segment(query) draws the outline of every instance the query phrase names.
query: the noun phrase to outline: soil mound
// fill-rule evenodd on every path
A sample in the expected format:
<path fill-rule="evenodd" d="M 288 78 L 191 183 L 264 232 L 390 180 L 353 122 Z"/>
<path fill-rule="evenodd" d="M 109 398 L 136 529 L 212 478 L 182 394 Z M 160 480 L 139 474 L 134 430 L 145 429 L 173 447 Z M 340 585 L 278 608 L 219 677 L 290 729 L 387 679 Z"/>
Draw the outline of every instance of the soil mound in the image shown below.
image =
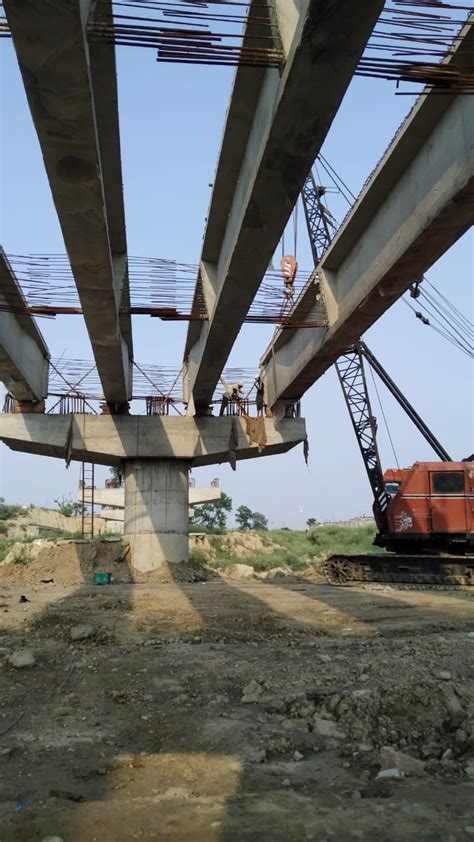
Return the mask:
<path fill-rule="evenodd" d="M 127 561 L 128 545 L 119 540 L 94 540 L 90 541 L 72 540 L 53 540 L 39 539 L 28 544 L 18 543 L 13 546 L 0 566 L 0 581 L 5 581 L 11 584 L 38 584 L 45 580 L 52 579 L 57 583 L 66 586 L 93 582 L 94 572 L 110 572 L 115 582 L 132 582 L 132 575 Z"/>
<path fill-rule="evenodd" d="M 128 542 L 119 539 L 71 540 L 39 539 L 29 543 L 16 543 L 11 549 L 0 566 L 0 581 L 10 584 L 39 584 L 48 580 L 65 586 L 93 584 L 95 572 L 110 572 L 113 583 L 149 582 L 171 583 L 176 581 L 187 582 L 207 581 L 219 578 L 216 573 L 197 562 L 182 563 L 163 567 L 149 573 L 141 573 L 130 568 L 130 552 Z"/>
<path fill-rule="evenodd" d="M 189 541 L 190 549 L 195 548 L 202 550 L 206 554 L 208 561 L 213 561 L 221 555 L 231 555 L 236 558 L 243 558 L 257 554 L 269 555 L 282 548 L 269 538 L 263 537 L 257 533 L 230 532 L 223 535 L 191 534 Z"/>

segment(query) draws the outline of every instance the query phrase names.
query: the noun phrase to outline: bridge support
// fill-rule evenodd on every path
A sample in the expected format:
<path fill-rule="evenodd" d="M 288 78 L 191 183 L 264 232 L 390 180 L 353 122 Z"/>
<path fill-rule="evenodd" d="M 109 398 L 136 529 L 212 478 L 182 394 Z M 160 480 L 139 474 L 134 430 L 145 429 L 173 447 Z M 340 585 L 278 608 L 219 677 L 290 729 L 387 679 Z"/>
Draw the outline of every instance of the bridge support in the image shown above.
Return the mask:
<path fill-rule="evenodd" d="M 189 475 L 190 462 L 182 460 L 145 460 L 137 459 L 125 461 L 125 509 L 124 536 L 129 542 L 131 550 L 131 561 L 134 568 L 142 573 L 158 569 L 163 565 L 188 561 L 188 537 Z"/>
<path fill-rule="evenodd" d="M 131 544 L 131 566 L 142 572 L 158 569 L 164 565 L 188 561 L 188 506 L 189 502 L 188 469 L 285 453 L 306 439 L 305 421 L 301 418 L 261 419 L 262 428 L 257 439 L 249 433 L 245 417 L 192 417 L 76 414 L 54 415 L 23 412 L 15 414 L 0 412 L 0 440 L 13 450 L 63 459 L 112 466 L 125 466 L 125 511 L 124 534 Z M 262 437 L 266 441 L 262 450 Z"/>

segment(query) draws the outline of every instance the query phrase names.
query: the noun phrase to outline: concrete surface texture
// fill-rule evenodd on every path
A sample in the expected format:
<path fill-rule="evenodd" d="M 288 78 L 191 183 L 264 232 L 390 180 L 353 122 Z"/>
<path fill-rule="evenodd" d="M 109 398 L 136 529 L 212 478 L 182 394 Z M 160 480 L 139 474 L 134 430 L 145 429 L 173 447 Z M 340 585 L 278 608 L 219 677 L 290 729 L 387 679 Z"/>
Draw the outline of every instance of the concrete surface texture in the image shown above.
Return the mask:
<path fill-rule="evenodd" d="M 82 520 L 81 516 L 66 517 L 57 510 L 32 507 L 27 507 L 16 517 L 8 522 L 5 537 L 9 539 L 14 538 L 21 539 L 26 534 L 31 537 L 37 537 L 44 533 L 53 532 L 75 533 L 80 532 L 82 525 Z M 96 516 L 94 526 L 96 534 L 104 530 L 106 525 L 102 518 Z M 85 527 L 86 534 L 90 534 L 90 518 L 86 517 Z"/>
<path fill-rule="evenodd" d="M 16 278 L 2 247 L 0 245 L 0 304 L 7 301 L 10 306 L 14 306 L 19 312 L 9 312 L 0 309 L 0 379 L 6 387 L 20 401 L 39 401 L 47 397 L 48 385 L 49 352 L 46 344 L 34 320 L 29 314 L 21 312 L 25 305 L 25 300 Z"/>
<path fill-rule="evenodd" d="M 94 498 L 94 504 L 106 507 L 111 507 L 123 509 L 125 504 L 125 490 L 123 486 L 119 488 L 93 488 L 86 487 L 83 491 L 80 487 L 77 494 L 77 500 L 81 503 L 84 496 L 85 502 L 90 503 Z M 221 495 L 221 489 L 218 487 L 193 487 L 189 486 L 189 505 L 194 505 L 218 500 Z M 123 512 L 121 516 L 123 519 Z"/>
<path fill-rule="evenodd" d="M 0 439 L 14 450 L 58 457 L 107 465 L 119 465 L 125 459 L 175 459 L 188 461 L 191 466 L 209 465 L 228 461 L 234 438 L 236 460 L 251 458 L 258 455 L 258 448 L 246 435 L 245 419 L 241 417 L 177 417 L 169 416 L 51 415 L 23 414 L 0 414 Z M 305 419 L 284 419 L 279 422 L 272 418 L 264 420 L 267 443 L 261 456 L 283 453 L 306 439 Z"/>
<path fill-rule="evenodd" d="M 298 399 L 344 351 L 428 269 L 474 222 L 474 99 L 468 95 L 445 96 L 427 93 L 418 100 L 405 124 L 396 136 L 318 267 L 318 273 L 328 312 L 329 330 L 321 328 L 281 330 L 262 358 L 268 404 L 273 405 L 277 399 Z M 453 65 L 474 61 L 474 24 L 465 27 L 462 48 L 446 60 Z M 306 293 L 309 314 L 315 288 L 308 286 Z"/>
<path fill-rule="evenodd" d="M 123 203 L 114 46 L 105 44 L 87 46 L 85 28 L 91 5 L 91 1 L 47 3 L 47 15 L 44 0 L 32 0 L 26 4 L 7 0 L 4 5 L 57 212 L 105 397 L 111 404 L 124 404 L 132 395 L 131 361 L 133 352 L 130 315 L 119 312 L 127 279 L 127 252 Z"/>
<path fill-rule="evenodd" d="M 126 460 L 125 465 L 125 504 L 124 537 L 129 542 L 133 567 L 141 572 L 156 570 L 170 563 L 188 562 L 188 550 L 189 462 L 174 459 L 166 461 L 154 460 Z"/>
<path fill-rule="evenodd" d="M 209 315 L 209 322 L 190 324 L 185 351 L 187 370 L 185 384 L 190 414 L 208 407 L 222 370 L 222 361 L 227 358 L 277 245 L 310 168 L 322 145 L 383 4 L 382 0 L 367 0 L 355 8 L 351 0 L 341 0 L 337 3 L 303 0 L 297 4 L 277 0 L 275 8 L 286 56 L 284 70 L 268 69 L 259 73 L 250 68 L 240 68 L 236 74 L 211 201 L 201 260 L 201 283 Z"/>
<path fill-rule="evenodd" d="M 130 543 L 132 564 L 140 570 L 156 569 L 166 561 L 173 563 L 188 560 L 188 472 L 190 467 L 230 461 L 232 454 L 237 461 L 259 455 L 258 446 L 247 437 L 244 418 L 101 415 L 44 415 L 31 413 L 5 414 L 0 415 L 0 439 L 14 450 L 109 465 L 125 465 L 124 532 Z M 262 456 L 283 453 L 305 440 L 306 434 L 304 419 L 284 419 L 280 422 L 270 418 L 264 420 L 266 443 Z M 185 494 L 182 487 L 184 472 L 186 476 Z"/>
<path fill-rule="evenodd" d="M 77 495 L 77 501 L 90 503 L 94 500 L 95 511 L 98 512 L 97 506 L 101 506 L 98 517 L 99 521 L 105 521 L 106 531 L 123 533 L 125 513 L 125 487 L 119 488 L 91 488 L 79 489 Z M 193 518 L 194 512 L 192 506 L 204 503 L 214 502 L 220 498 L 221 490 L 217 487 L 193 487 L 189 486 L 189 497 L 188 516 Z"/>
<path fill-rule="evenodd" d="M 266 443 L 263 454 L 248 436 L 244 418 L 206 416 L 220 374 L 294 206 L 308 172 L 325 139 L 384 2 L 380 0 L 355 4 L 349 0 L 275 0 L 273 10 L 286 60 L 281 69 L 238 67 L 234 82 L 205 233 L 198 280 L 208 312 L 208 322 L 190 322 L 186 345 L 184 386 L 188 417 L 127 416 L 132 390 L 133 345 L 129 309 L 127 246 L 123 200 L 115 51 L 113 43 L 88 43 L 87 28 L 90 14 L 110 16 L 111 0 L 96 5 L 90 0 L 29 0 L 3 2 L 56 209 L 110 415 L 46 415 L 24 411 L 0 416 L 0 438 L 13 450 L 108 465 L 126 464 L 125 528 L 132 536 L 142 565 L 169 555 L 169 562 L 184 559 L 182 531 L 188 510 L 179 495 L 183 468 L 283 453 L 306 439 L 304 419 L 264 420 Z M 355 338 L 466 229 L 472 220 L 474 109 L 472 96 L 423 96 L 319 268 L 331 326 L 325 336 L 321 330 L 283 331 L 275 342 L 271 378 L 265 357 L 267 402 L 298 398 Z M 0 313 L 0 376 L 18 400 L 39 401 L 47 391 L 47 350 L 31 318 Z M 0 290 L 9 287 L 21 301 L 21 293 L 4 260 Z M 137 524 L 143 524 L 141 544 Z M 164 502 L 169 490 L 170 511 Z"/>

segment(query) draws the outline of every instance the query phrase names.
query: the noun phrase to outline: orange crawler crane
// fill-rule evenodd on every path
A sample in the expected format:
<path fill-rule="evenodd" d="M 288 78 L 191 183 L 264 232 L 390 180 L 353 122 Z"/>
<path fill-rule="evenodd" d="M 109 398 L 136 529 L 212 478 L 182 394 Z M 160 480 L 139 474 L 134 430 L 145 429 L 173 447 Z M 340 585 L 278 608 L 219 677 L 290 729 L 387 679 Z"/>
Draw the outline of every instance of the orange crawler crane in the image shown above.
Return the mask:
<path fill-rule="evenodd" d="M 360 341 L 338 360 L 336 367 L 374 496 L 374 515 L 379 532 L 373 542 L 389 552 L 360 555 L 334 555 L 325 562 L 325 570 L 330 580 L 338 584 L 354 581 L 381 581 L 465 585 L 474 585 L 474 534 L 474 457 L 454 463 L 444 449 L 364 343 Z M 363 364 L 365 358 L 442 460 L 434 462 L 417 462 L 410 468 L 382 470 L 377 445 L 377 422 L 372 413 Z"/>
<path fill-rule="evenodd" d="M 336 368 L 374 496 L 374 515 L 379 532 L 374 543 L 389 552 L 361 555 L 334 555 L 325 562 L 325 572 L 330 580 L 340 585 L 352 581 L 379 581 L 466 585 L 474 584 L 474 545 L 474 454 L 462 462 L 454 462 L 363 341 L 359 341 L 337 360 Z M 377 423 L 371 409 L 364 369 L 364 358 L 387 387 L 437 454 L 439 462 L 416 463 L 410 468 L 383 472 L 377 446 Z M 306 222 L 315 268 L 332 240 L 334 219 L 322 201 L 327 189 L 318 185 L 310 171 L 303 188 L 302 197 Z M 336 187 L 344 183 L 338 178 L 333 180 Z"/>
<path fill-rule="evenodd" d="M 436 551 L 467 552 L 474 544 L 474 462 L 435 462 L 415 463 L 410 469 L 389 469 L 384 474 L 385 485 L 391 497 L 384 521 L 386 532 L 381 534 L 378 542 L 392 550 L 405 551 L 421 547 Z"/>

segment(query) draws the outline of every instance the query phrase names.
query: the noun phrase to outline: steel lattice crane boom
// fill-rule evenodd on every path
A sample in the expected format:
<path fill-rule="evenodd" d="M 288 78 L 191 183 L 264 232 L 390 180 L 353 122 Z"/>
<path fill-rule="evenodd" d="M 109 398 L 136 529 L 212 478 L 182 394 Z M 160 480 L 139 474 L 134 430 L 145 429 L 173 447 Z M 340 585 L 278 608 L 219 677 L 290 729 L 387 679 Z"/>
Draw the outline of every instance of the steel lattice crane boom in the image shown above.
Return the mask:
<path fill-rule="evenodd" d="M 379 532 L 374 542 L 402 555 L 333 556 L 325 565 L 330 579 L 339 583 L 351 580 L 414 581 L 461 584 L 474 584 L 474 561 L 470 564 L 461 554 L 444 557 L 423 554 L 427 551 L 467 552 L 474 544 L 474 465 L 472 461 L 454 462 L 364 342 L 359 340 L 335 362 L 338 376 L 374 497 L 374 514 Z M 363 361 L 367 361 L 436 453 L 441 462 L 417 463 L 409 469 L 383 471 L 377 444 L 377 421 L 372 411 Z M 316 184 L 311 172 L 303 186 L 302 199 L 315 268 L 332 241 L 333 217 L 323 203 L 325 188 Z"/>

